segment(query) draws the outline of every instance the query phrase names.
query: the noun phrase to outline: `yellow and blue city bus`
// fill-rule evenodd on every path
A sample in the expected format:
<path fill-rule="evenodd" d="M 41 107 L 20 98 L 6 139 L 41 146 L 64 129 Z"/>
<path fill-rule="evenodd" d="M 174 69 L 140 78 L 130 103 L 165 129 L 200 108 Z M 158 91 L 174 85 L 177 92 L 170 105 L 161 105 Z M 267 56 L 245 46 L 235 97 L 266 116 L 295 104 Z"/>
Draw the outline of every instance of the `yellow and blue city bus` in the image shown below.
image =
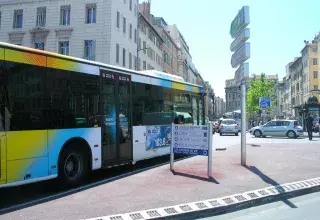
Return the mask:
<path fill-rule="evenodd" d="M 0 188 L 25 184 L 59 177 L 62 182 L 69 184 L 79 184 L 89 171 L 120 165 L 163 155 L 169 154 L 170 132 L 167 121 L 155 120 L 155 125 L 143 124 L 143 119 L 149 114 L 156 112 L 174 112 L 174 106 L 184 106 L 178 110 L 192 116 L 188 120 L 194 124 L 204 124 L 204 113 L 203 109 L 204 95 L 204 89 L 200 86 L 187 83 L 180 77 L 154 71 L 140 72 L 85 60 L 0 42 Z"/>

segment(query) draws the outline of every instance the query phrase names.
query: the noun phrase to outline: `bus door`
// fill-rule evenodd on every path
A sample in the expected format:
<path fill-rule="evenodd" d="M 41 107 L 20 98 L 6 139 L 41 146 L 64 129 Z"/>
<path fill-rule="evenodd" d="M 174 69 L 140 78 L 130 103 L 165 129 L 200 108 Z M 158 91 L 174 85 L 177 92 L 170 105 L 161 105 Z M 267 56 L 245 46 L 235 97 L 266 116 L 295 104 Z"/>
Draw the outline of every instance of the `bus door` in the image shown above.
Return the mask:
<path fill-rule="evenodd" d="M 0 184 L 6 183 L 6 136 L 5 127 L 6 127 L 5 123 L 7 123 L 7 127 L 10 124 L 9 120 L 4 120 L 9 117 L 8 112 L 6 112 L 5 103 L 4 81 L 3 74 L 3 70 L 1 67 L 1 62 L 0 64 Z"/>
<path fill-rule="evenodd" d="M 102 80 L 102 110 L 103 114 L 102 125 L 102 157 L 103 165 L 107 166 L 110 165 L 120 163 L 121 161 L 132 160 L 131 124 L 131 80 L 130 76 L 113 73 L 101 70 Z"/>

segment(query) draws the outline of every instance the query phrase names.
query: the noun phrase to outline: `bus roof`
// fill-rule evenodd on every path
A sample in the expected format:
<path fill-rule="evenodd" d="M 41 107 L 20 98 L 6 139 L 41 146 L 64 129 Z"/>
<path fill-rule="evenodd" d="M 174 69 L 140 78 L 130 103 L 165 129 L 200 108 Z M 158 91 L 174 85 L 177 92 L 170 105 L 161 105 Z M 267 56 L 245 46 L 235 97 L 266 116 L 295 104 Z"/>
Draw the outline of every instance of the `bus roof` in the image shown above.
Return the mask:
<path fill-rule="evenodd" d="M 124 68 L 103 63 L 94 61 L 85 60 L 85 59 L 68 56 L 52 52 L 40 50 L 32 48 L 21 46 L 16 45 L 3 42 L 0 42 L 0 60 L 2 59 L 3 53 L 1 56 L 1 47 L 6 49 L 15 49 L 21 52 L 28 52 L 32 53 L 34 57 L 28 59 L 25 55 L 21 54 L 14 54 L 9 58 L 10 54 L 5 56 L 5 60 L 10 61 L 47 67 L 51 68 L 60 69 L 84 73 L 95 75 L 100 75 L 100 69 L 104 69 L 107 70 L 131 75 L 132 81 L 170 88 L 188 91 L 198 93 L 206 93 L 203 87 L 198 85 L 192 84 L 184 81 L 181 77 L 153 70 L 143 71 L 137 71 Z M 37 63 L 37 61 L 42 60 L 40 55 L 48 56 L 48 58 L 45 65 Z M 37 55 L 39 55 L 40 59 L 37 59 Z M 61 63 L 61 59 L 66 61 Z"/>

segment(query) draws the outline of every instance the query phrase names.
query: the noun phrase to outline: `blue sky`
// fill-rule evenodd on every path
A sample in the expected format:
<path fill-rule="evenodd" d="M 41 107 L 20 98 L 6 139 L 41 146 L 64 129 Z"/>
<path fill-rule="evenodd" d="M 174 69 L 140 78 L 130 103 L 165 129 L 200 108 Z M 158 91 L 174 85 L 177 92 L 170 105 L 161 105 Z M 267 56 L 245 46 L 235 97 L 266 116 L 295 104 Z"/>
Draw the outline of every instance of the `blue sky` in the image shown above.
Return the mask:
<path fill-rule="evenodd" d="M 152 0 L 151 5 L 151 13 L 164 18 L 168 24 L 176 24 L 189 45 L 194 64 L 202 75 L 204 79 L 209 81 L 213 87 L 217 95 L 221 97 L 225 97 L 224 88 L 224 81 L 229 78 L 233 78 L 235 69 L 231 68 L 230 61 L 232 53 L 229 50 L 232 40 L 229 34 L 230 24 L 240 8 L 245 5 L 250 6 L 250 26 L 251 37 L 249 41 L 251 44 L 250 73 L 254 73 L 259 74 L 264 71 L 267 74 L 276 74 L 280 77 L 285 76 L 285 65 L 292 60 L 295 56 L 299 56 L 301 51 L 304 46 L 304 40 L 311 41 L 320 30 L 320 0 L 244 0 L 196 0 Z"/>

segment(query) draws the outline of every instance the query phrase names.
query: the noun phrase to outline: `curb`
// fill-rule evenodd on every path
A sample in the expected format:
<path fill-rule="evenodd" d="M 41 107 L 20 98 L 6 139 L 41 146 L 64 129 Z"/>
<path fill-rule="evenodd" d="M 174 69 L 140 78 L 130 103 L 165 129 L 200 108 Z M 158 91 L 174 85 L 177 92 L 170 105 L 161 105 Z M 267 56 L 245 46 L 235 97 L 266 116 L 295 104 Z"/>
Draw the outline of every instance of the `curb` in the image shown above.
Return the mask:
<path fill-rule="evenodd" d="M 176 206 L 165 207 L 123 214 L 108 216 L 86 219 L 87 220 L 134 220 L 157 219 L 191 219 L 207 217 L 235 211 L 276 201 L 291 198 L 318 191 L 320 190 L 320 177 L 317 178 L 283 184 L 246 192 L 244 193 L 213 199 L 185 204 L 176 205 Z"/>

